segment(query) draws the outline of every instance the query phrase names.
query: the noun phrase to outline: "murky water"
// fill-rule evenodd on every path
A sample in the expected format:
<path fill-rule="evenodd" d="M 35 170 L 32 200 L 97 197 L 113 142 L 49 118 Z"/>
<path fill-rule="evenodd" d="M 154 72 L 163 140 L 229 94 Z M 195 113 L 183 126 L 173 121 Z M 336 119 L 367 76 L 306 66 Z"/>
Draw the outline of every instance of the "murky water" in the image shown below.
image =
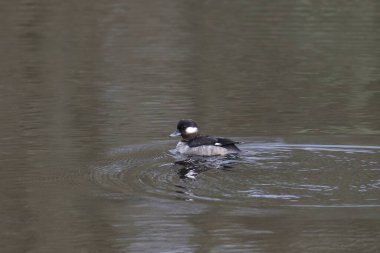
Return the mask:
<path fill-rule="evenodd" d="M 0 244 L 5 252 L 380 252 L 380 49 L 380 7 L 377 1 L 337 3 L 300 1 L 295 3 L 280 1 L 144 1 L 11 1 L 0 3 L 1 54 L 0 72 Z M 177 141 L 168 138 L 179 118 L 194 118 L 205 133 L 225 136 L 244 142 L 239 146 L 244 152 L 238 156 L 202 158 L 186 158 L 171 153 Z"/>

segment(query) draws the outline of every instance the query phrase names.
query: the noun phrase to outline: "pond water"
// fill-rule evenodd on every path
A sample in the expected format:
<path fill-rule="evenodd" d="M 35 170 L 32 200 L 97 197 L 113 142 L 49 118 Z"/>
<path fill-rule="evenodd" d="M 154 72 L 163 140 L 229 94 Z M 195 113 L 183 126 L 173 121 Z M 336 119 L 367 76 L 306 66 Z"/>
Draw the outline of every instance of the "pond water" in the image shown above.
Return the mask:
<path fill-rule="evenodd" d="M 4 252 L 380 252 L 380 47 L 380 4 L 376 1 L 355 2 L 269 1 L 100 1 L 17 1 L 0 2 L 1 53 L 0 112 L 0 243 Z M 243 151 L 239 156 L 215 157 L 183 157 L 171 152 L 177 141 L 168 137 L 180 118 L 194 118 L 204 133 L 227 137 L 242 142 L 239 146 Z"/>

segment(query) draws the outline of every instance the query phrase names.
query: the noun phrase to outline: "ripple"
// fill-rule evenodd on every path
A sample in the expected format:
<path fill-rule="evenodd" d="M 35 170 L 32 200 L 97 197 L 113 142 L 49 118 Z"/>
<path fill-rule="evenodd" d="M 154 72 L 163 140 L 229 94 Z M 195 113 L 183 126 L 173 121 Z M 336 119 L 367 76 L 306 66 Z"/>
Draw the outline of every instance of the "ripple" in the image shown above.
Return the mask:
<path fill-rule="evenodd" d="M 103 194 L 110 198 L 130 195 L 139 196 L 153 196 L 163 198 L 177 198 L 189 201 L 216 201 L 228 204 L 251 206 L 274 206 L 283 205 L 306 206 L 380 206 L 380 182 L 378 157 L 380 153 L 380 146 L 338 145 L 319 145 L 275 143 L 247 143 L 241 146 L 245 152 L 239 156 L 202 158 L 188 158 L 172 155 L 168 150 L 173 146 L 173 142 L 161 142 L 121 147 L 110 151 L 108 155 L 109 159 L 99 164 L 90 171 L 89 179 L 103 189 Z"/>

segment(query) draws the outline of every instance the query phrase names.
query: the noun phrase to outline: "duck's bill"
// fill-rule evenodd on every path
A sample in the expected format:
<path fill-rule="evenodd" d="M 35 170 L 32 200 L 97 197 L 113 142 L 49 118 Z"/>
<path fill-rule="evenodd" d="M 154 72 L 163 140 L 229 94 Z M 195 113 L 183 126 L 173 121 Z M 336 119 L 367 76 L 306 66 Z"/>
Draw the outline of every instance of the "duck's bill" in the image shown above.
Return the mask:
<path fill-rule="evenodd" d="M 171 136 L 169 137 L 175 137 L 181 135 L 181 133 L 177 130 L 169 135 Z"/>

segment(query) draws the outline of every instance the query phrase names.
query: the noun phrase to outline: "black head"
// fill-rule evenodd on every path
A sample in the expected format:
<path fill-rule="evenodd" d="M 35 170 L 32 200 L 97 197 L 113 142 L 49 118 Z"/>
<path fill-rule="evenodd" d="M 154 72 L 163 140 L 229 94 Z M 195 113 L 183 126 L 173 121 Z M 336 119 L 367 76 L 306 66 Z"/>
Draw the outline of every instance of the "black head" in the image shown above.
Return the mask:
<path fill-rule="evenodd" d="M 172 137 L 178 136 L 181 135 L 183 139 L 188 140 L 193 138 L 199 135 L 199 128 L 196 122 L 190 119 L 183 119 L 179 121 L 177 125 L 177 130 L 170 135 Z"/>

